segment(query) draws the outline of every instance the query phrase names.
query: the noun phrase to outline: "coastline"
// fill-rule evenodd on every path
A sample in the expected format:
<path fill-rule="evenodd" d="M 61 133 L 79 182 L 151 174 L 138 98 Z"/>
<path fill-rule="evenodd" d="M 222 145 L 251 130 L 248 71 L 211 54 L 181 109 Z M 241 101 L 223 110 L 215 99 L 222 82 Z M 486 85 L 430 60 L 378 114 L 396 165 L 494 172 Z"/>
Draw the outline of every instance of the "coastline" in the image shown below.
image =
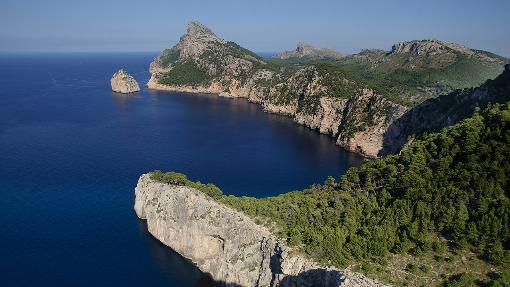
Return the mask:
<path fill-rule="evenodd" d="M 353 105 L 346 99 L 323 98 L 320 102 L 323 114 L 319 115 L 312 115 L 298 114 L 296 104 L 282 105 L 263 101 L 258 92 L 252 87 L 237 89 L 230 89 L 233 93 L 224 92 L 225 88 L 219 83 L 212 82 L 208 87 L 200 86 L 170 86 L 157 83 L 155 72 L 151 72 L 151 77 L 145 86 L 150 90 L 193 94 L 197 95 L 204 94 L 213 95 L 226 98 L 242 98 L 247 100 L 252 103 L 260 105 L 264 112 L 289 117 L 295 123 L 306 127 L 317 132 L 328 136 L 335 140 L 337 146 L 368 159 L 373 158 L 378 158 L 378 152 L 381 148 L 382 143 L 380 138 L 376 137 L 375 140 L 369 135 L 357 134 L 353 142 L 348 139 L 344 139 L 339 132 L 340 125 L 342 120 L 341 117 L 344 113 L 344 109 Z M 378 96 L 376 93 L 369 96 Z"/>

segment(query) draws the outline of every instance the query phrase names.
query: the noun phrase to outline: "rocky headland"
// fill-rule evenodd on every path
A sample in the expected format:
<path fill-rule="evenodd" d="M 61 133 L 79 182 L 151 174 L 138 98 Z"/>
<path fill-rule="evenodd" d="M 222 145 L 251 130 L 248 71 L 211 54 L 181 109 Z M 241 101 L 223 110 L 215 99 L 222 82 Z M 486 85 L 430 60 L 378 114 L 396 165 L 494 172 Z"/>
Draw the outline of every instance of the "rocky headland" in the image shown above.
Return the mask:
<path fill-rule="evenodd" d="M 383 285 L 358 273 L 320 265 L 296 253 L 264 227 L 257 224 L 244 214 L 216 201 L 200 191 L 190 187 L 173 185 L 158 182 L 151 179 L 150 174 L 144 174 L 140 178 L 135 189 L 135 203 L 134 208 L 139 218 L 147 220 L 148 231 L 156 238 L 196 264 L 202 271 L 211 275 L 214 280 L 225 286 L 342 286 L 346 287 L 355 286 L 375 287 Z"/>
<path fill-rule="evenodd" d="M 338 145 L 357 153 L 370 157 L 380 156 L 388 143 L 387 134 L 390 126 L 412 108 L 427 98 L 433 98 L 458 88 L 475 86 L 489 78 L 495 78 L 509 60 L 484 51 L 473 50 L 460 45 L 434 40 L 411 41 L 395 44 L 391 51 L 365 50 L 358 54 L 342 57 L 337 54 L 331 63 L 316 63 L 297 65 L 264 60 L 252 52 L 219 37 L 200 22 L 191 22 L 177 45 L 162 52 L 150 65 L 151 77 L 147 85 L 150 89 L 197 93 L 211 93 L 227 97 L 240 97 L 261 105 L 265 111 L 290 116 L 298 123 L 334 137 Z M 295 51 L 281 54 L 280 58 L 297 58 L 309 55 L 333 55 L 328 50 L 313 48 L 307 45 L 300 45 Z M 472 63 L 472 69 L 455 75 L 449 82 L 445 80 L 451 71 L 464 67 L 466 62 Z M 430 80 L 435 74 L 440 80 Z"/>
<path fill-rule="evenodd" d="M 112 91 L 125 94 L 132 93 L 140 91 L 140 88 L 136 80 L 132 76 L 122 69 L 120 69 L 113 75 L 110 82 L 111 82 Z"/>

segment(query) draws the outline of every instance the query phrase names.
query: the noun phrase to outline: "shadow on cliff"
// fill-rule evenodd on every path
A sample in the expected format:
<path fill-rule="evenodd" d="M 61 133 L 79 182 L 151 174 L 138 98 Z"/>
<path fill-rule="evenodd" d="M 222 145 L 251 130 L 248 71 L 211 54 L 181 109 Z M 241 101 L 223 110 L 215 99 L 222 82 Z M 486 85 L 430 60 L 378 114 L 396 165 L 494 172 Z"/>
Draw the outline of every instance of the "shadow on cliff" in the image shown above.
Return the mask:
<path fill-rule="evenodd" d="M 279 284 L 272 283 L 272 286 L 287 287 L 299 287 L 303 286 L 316 287 L 327 287 L 340 286 L 343 280 L 342 273 L 334 270 L 317 269 L 313 269 L 301 273 L 297 275 L 289 275 L 280 280 Z M 230 282 L 218 281 L 213 279 L 210 274 L 205 274 L 197 283 L 194 287 L 242 287 L 239 284 Z"/>
<path fill-rule="evenodd" d="M 206 273 L 194 286 L 195 287 L 240 287 L 242 286 L 236 283 L 220 281 L 214 280 L 210 274 Z"/>
<path fill-rule="evenodd" d="M 283 278 L 280 282 L 279 286 L 286 287 L 311 286 L 318 287 L 328 287 L 339 286 L 343 280 L 343 275 L 338 271 L 333 270 L 317 269 L 312 269 L 301 273 L 297 275 L 290 275 Z"/>
<path fill-rule="evenodd" d="M 409 138 L 416 137 L 426 133 L 438 131 L 443 128 L 462 120 L 472 116 L 477 107 L 483 109 L 490 103 L 504 103 L 510 101 L 510 67 L 507 65 L 504 72 L 493 80 L 488 80 L 478 88 L 462 90 L 458 90 L 451 93 L 427 100 L 409 110 L 397 120 L 392 123 L 388 128 L 383 137 L 383 146 L 378 155 L 383 156 L 399 152 L 407 143 Z"/>

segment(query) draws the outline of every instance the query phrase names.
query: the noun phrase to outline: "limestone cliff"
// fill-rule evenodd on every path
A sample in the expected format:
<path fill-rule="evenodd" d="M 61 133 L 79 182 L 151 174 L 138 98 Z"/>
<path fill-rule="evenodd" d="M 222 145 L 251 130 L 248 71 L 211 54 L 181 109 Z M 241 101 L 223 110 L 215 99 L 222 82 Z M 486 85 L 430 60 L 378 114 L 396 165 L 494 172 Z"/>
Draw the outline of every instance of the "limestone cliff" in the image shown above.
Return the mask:
<path fill-rule="evenodd" d="M 132 76 L 122 69 L 120 69 L 112 76 L 111 81 L 111 85 L 112 89 L 114 92 L 123 93 L 128 94 L 126 93 L 131 93 L 140 91 L 140 87 L 136 81 Z"/>
<path fill-rule="evenodd" d="M 227 286 L 364 286 L 384 286 L 360 274 L 334 268 L 327 268 L 296 254 L 264 227 L 260 226 L 243 214 L 215 201 L 199 191 L 188 187 L 168 185 L 151 180 L 149 174 L 141 175 L 135 190 L 135 203 L 134 208 L 139 218 L 146 219 L 149 232 L 160 241 L 193 262 L 204 272 L 208 273 L 217 281 Z"/>

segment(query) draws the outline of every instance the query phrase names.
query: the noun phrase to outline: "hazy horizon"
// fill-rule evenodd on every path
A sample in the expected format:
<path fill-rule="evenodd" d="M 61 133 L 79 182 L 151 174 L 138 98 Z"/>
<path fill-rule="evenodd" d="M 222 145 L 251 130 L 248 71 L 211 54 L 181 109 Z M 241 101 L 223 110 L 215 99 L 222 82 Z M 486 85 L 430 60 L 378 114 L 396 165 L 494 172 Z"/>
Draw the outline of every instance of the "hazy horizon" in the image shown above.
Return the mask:
<path fill-rule="evenodd" d="M 389 50 L 394 43 L 402 41 L 433 38 L 464 45 L 470 48 L 479 49 L 510 57 L 510 32 L 506 27 L 507 12 L 510 8 L 510 1 L 498 0 L 482 1 L 463 1 L 459 0 L 443 1 L 436 0 L 420 3 L 398 0 L 384 2 L 380 1 L 282 1 L 275 3 L 264 1 L 241 3 L 228 0 L 202 3 L 195 0 L 176 3 L 165 1 L 151 1 L 150 5 L 141 2 L 116 0 L 105 2 L 95 0 L 84 3 L 76 1 L 52 0 L 43 2 L 6 0 L 0 3 L 0 40 L 0 53 L 15 53 L 110 52 L 158 52 L 177 43 L 181 35 L 185 33 L 187 22 L 198 20 L 213 30 L 218 36 L 238 43 L 244 47 L 259 53 L 270 53 L 296 49 L 297 42 L 305 42 L 320 47 L 332 48 L 349 55 L 366 48 Z"/>

